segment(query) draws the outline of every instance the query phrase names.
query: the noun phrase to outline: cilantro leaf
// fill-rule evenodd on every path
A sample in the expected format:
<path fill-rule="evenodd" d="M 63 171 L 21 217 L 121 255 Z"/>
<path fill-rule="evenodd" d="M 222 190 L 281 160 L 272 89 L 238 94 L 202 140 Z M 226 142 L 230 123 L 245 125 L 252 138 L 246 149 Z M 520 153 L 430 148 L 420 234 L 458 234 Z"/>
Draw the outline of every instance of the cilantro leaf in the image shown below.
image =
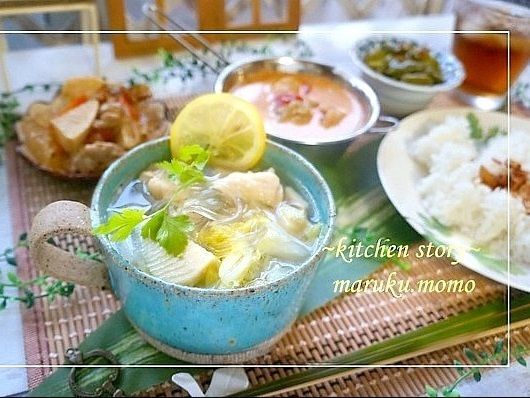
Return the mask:
<path fill-rule="evenodd" d="M 171 216 L 167 212 L 163 212 L 163 219 L 159 228 L 156 234 L 156 240 L 159 244 L 162 247 L 170 254 L 176 256 L 182 253 L 186 247 L 188 242 L 188 234 L 193 230 L 193 225 L 188 216 L 184 215 Z"/>
<path fill-rule="evenodd" d="M 205 150 L 200 146 L 195 144 L 182 147 L 179 152 L 179 159 L 193 167 L 200 170 L 203 170 L 207 163 L 210 155 L 209 151 Z"/>
<path fill-rule="evenodd" d="M 130 235 L 136 226 L 144 220 L 144 211 L 136 209 L 126 209 L 122 212 L 113 214 L 109 218 L 106 223 L 102 224 L 93 229 L 96 235 L 110 235 L 111 239 L 115 241 L 123 241 Z"/>
<path fill-rule="evenodd" d="M 167 161 L 159 162 L 156 166 L 166 171 L 171 179 L 178 180 L 185 186 L 191 185 L 195 183 L 204 181 L 204 174 L 199 170 L 177 159 L 172 159 L 171 161 Z"/>
<path fill-rule="evenodd" d="M 466 116 L 468 123 L 470 131 L 470 138 L 479 140 L 483 138 L 483 131 L 482 127 L 481 127 L 477 116 L 473 113 L 468 113 Z"/>
<path fill-rule="evenodd" d="M 156 240 L 156 237 L 164 219 L 165 209 L 162 209 L 152 214 L 142 228 L 141 232 L 141 236 L 146 239 Z"/>
<path fill-rule="evenodd" d="M 183 173 L 186 166 L 184 163 L 174 158 L 170 161 L 163 161 L 156 164 L 157 167 L 161 169 L 166 171 L 171 179 L 178 180 L 180 180 L 180 175 Z"/>
<path fill-rule="evenodd" d="M 206 165 L 209 159 L 209 152 L 198 145 L 189 145 L 181 148 L 179 152 L 179 157 L 171 159 L 171 161 L 165 161 L 157 163 L 157 167 L 166 171 L 171 179 L 180 181 L 183 186 L 191 185 L 205 180 L 204 175 L 202 171 Z"/>
<path fill-rule="evenodd" d="M 506 135 L 507 131 L 502 129 L 498 126 L 491 126 L 485 133 L 481 126 L 477 116 L 473 113 L 468 113 L 466 116 L 468 123 L 470 131 L 470 137 L 476 140 L 487 141 L 492 138 L 500 134 L 502 135 Z"/>

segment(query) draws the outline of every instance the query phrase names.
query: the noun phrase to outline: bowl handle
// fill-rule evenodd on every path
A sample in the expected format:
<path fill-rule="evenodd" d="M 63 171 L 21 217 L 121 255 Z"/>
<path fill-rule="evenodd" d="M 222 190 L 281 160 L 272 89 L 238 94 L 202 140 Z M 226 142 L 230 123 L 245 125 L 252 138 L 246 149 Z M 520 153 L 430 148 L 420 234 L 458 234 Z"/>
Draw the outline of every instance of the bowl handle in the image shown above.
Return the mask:
<path fill-rule="evenodd" d="M 82 203 L 71 201 L 57 201 L 46 206 L 35 216 L 29 235 L 29 247 L 31 259 L 40 271 L 47 275 L 85 286 L 104 288 L 109 287 L 108 273 L 104 263 L 90 259 L 83 259 L 76 255 L 51 244 L 49 240 L 58 235 L 68 233 L 83 235 L 92 235 L 89 208 Z"/>
<path fill-rule="evenodd" d="M 384 115 L 380 115 L 376 122 L 375 126 L 370 128 L 369 132 L 375 134 L 385 134 L 394 130 L 398 127 L 399 123 L 399 119 L 392 116 Z"/>

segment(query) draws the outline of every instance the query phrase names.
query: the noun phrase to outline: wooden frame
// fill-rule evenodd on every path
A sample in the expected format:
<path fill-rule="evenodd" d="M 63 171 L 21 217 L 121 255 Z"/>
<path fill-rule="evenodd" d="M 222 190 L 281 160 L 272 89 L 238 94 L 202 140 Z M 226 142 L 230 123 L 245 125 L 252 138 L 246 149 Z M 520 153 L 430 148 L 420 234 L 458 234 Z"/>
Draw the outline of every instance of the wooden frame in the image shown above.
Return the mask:
<path fill-rule="evenodd" d="M 197 14 L 199 30 L 290 30 L 297 31 L 300 20 L 300 0 L 286 0 L 286 20 L 279 23 L 261 23 L 261 0 L 241 0 L 251 2 L 252 10 L 252 23 L 244 25 L 232 26 L 227 25 L 225 9 L 225 0 L 196 0 L 197 8 Z M 156 52 L 160 47 L 171 51 L 183 49 L 176 42 L 167 35 L 161 35 L 153 39 L 141 40 L 130 40 L 127 34 L 119 33 L 111 35 L 116 57 L 138 56 Z M 110 30 L 127 30 L 125 10 L 125 0 L 113 0 L 107 2 Z M 203 35 L 209 41 L 226 40 L 232 40 L 241 37 L 241 34 L 207 34 Z M 155 0 L 156 5 L 164 11 L 165 0 Z"/>

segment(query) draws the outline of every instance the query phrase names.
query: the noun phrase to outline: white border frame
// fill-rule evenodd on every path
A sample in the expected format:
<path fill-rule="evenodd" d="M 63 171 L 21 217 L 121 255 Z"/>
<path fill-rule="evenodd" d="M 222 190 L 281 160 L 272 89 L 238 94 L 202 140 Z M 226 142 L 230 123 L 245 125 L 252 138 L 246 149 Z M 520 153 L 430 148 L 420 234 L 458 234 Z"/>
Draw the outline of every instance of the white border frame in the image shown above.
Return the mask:
<path fill-rule="evenodd" d="M 319 363 L 321 364 L 304 364 L 243 365 L 234 364 L 230 365 L 202 365 L 198 364 L 176 365 L 63 365 L 0 364 L 0 368 L 48 368 L 52 369 L 61 368 L 197 368 L 318 368 L 339 368 L 350 369 L 365 368 L 369 369 L 380 368 L 461 368 L 463 365 L 449 365 L 435 364 L 427 365 L 421 364 L 399 365 L 380 365 L 376 364 L 370 365 L 348 365 Z M 203 33 L 216 34 L 299 34 L 301 30 L 269 30 L 265 31 L 247 30 L 213 30 L 209 31 L 193 30 L 167 30 L 73 30 L 69 31 L 53 30 L 46 31 L 36 30 L 9 30 L 0 30 L 0 34 L 91 34 L 128 34 L 166 34 L 170 33 L 177 34 L 199 34 Z M 508 136 L 508 159 L 511 158 L 510 146 L 511 118 L 511 107 L 510 100 L 511 94 L 510 75 L 511 69 L 510 58 L 511 54 L 510 47 L 510 40 L 511 34 L 509 30 L 494 31 L 490 30 L 369 30 L 365 34 L 458 34 L 462 33 L 473 34 L 507 34 L 507 80 L 508 88 L 507 92 Z M 511 231 L 509 222 L 510 212 L 510 206 L 508 206 L 508 250 L 507 321 L 507 341 L 508 363 L 504 365 L 469 365 L 475 368 L 511 368 L 511 317 L 510 313 L 511 307 L 511 261 L 509 253 Z M 312 30 L 312 34 L 331 34 L 333 30 Z M 508 184 L 508 191 L 511 185 Z"/>

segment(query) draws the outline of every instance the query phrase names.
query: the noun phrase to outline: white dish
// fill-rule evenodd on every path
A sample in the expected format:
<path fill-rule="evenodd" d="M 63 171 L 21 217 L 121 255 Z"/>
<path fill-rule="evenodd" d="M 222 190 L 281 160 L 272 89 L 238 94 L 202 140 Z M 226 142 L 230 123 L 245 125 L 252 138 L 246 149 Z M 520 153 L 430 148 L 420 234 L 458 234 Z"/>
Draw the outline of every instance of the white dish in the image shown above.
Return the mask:
<path fill-rule="evenodd" d="M 486 128 L 497 126 L 507 130 L 508 118 L 506 114 L 495 112 L 481 112 L 468 108 L 448 109 L 438 110 L 427 110 L 416 113 L 402 120 L 398 129 L 388 134 L 383 140 L 379 148 L 377 159 L 378 172 L 382 185 L 391 201 L 397 210 L 416 231 L 426 238 L 454 248 L 454 258 L 461 264 L 474 271 L 498 282 L 530 293 L 530 268 L 511 262 L 509 275 L 507 262 L 482 254 L 477 253 L 470 249 L 471 245 L 470 239 L 433 221 L 424 205 L 417 188 L 419 179 L 425 175 L 425 171 L 409 154 L 411 143 L 421 135 L 427 133 L 430 126 L 444 121 L 448 115 L 464 116 L 471 112 L 476 114 L 482 126 Z M 512 116 L 510 120 L 510 128 L 522 130 L 530 133 L 530 120 Z M 452 187 L 447 187 L 449 196 Z"/>
<path fill-rule="evenodd" d="M 370 68 L 364 61 L 366 54 L 383 41 L 404 42 L 413 42 L 415 41 L 402 38 L 391 38 L 383 36 L 371 36 L 357 42 L 351 51 L 351 55 L 354 65 L 360 70 L 362 79 L 370 85 L 378 95 L 382 109 L 385 114 L 402 117 L 425 108 L 437 93 L 451 90 L 459 86 L 464 79 L 465 73 L 462 64 L 450 53 L 433 52 L 433 55 L 439 62 L 445 82 L 429 86 L 406 83 L 388 77 Z"/>

